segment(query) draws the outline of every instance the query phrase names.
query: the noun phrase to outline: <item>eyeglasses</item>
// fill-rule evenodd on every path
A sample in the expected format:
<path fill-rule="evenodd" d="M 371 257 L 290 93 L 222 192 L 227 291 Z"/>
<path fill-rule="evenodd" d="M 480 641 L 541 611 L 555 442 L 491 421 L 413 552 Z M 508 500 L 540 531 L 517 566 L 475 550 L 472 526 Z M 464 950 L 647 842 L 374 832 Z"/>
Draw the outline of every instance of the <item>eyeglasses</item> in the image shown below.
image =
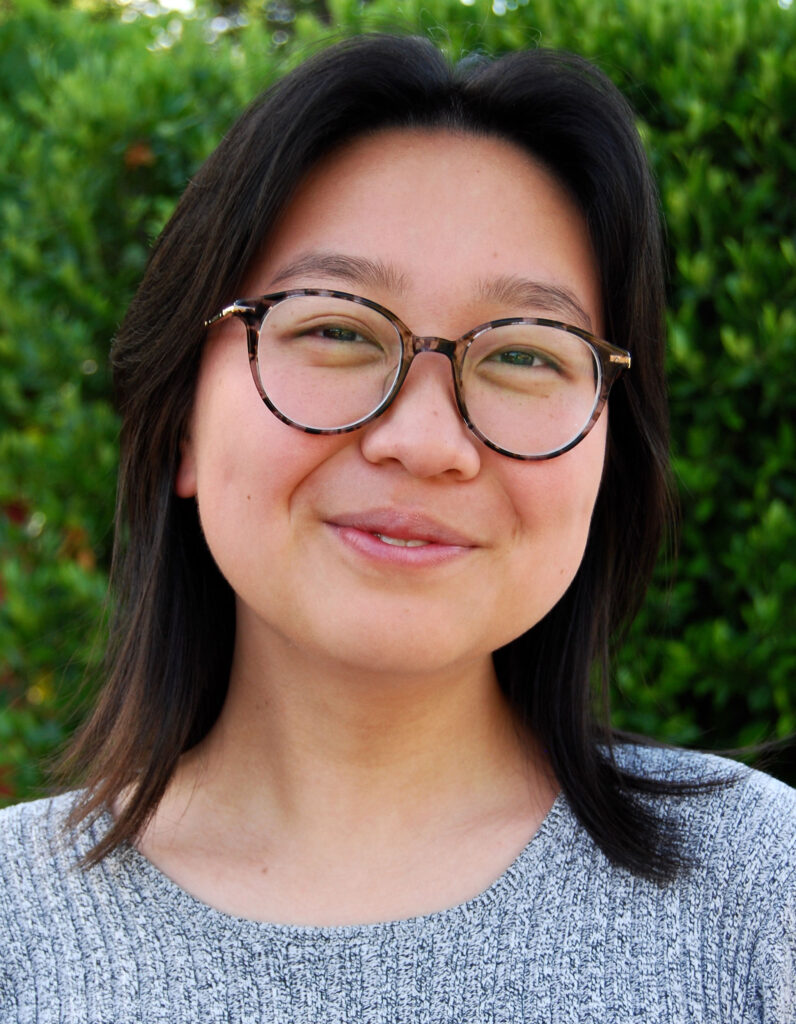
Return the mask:
<path fill-rule="evenodd" d="M 612 384 L 632 362 L 629 353 L 577 327 L 542 318 L 510 317 L 484 323 L 455 340 L 415 336 L 392 312 L 366 298 L 327 289 L 293 289 L 250 300 L 237 300 L 206 322 L 206 328 L 235 316 L 246 326 L 251 373 L 263 402 L 283 422 L 311 434 L 335 434 L 356 430 L 384 413 L 395 399 L 417 353 L 437 351 L 450 359 L 458 409 L 469 429 L 486 445 L 508 457 L 539 461 L 557 456 L 576 446 L 592 428 L 605 405 Z"/>

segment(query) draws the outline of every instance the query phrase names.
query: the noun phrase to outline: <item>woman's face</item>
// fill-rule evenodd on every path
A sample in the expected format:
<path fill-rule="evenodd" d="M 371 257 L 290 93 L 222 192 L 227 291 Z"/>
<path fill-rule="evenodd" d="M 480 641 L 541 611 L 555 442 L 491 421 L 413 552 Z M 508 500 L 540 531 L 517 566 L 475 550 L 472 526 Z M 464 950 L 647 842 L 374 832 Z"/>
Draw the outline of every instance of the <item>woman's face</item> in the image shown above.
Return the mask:
<path fill-rule="evenodd" d="M 309 435 L 282 423 L 263 405 L 250 376 L 243 325 L 234 318 L 212 329 L 202 362 L 195 404 L 176 483 L 179 496 L 196 496 L 209 549 L 237 596 L 238 642 L 286 645 L 316 659 L 373 671 L 423 674 L 486 664 L 491 652 L 536 624 L 564 594 L 580 564 L 603 468 L 606 415 L 576 448 L 547 462 L 519 462 L 488 449 L 467 429 L 456 408 L 449 360 L 435 352 L 417 355 L 401 391 L 389 411 L 360 430 L 336 436 Z M 560 185 L 524 152 L 503 140 L 435 131 L 394 130 L 355 141 L 320 163 L 301 185 L 244 283 L 245 297 L 296 287 L 338 288 L 374 300 L 394 312 L 415 334 L 456 338 L 482 322 L 504 316 L 544 316 L 602 332 L 598 275 L 583 219 Z M 546 286 L 547 297 L 519 307 L 504 285 L 520 280 Z"/>

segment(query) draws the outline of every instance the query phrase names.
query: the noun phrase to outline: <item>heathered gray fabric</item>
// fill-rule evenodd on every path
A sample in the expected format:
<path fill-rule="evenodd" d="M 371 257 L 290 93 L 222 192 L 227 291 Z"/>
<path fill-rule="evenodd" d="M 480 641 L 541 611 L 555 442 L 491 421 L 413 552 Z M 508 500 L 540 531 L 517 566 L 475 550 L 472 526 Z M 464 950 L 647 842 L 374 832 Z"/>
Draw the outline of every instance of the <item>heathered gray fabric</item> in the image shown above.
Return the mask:
<path fill-rule="evenodd" d="M 537 834 L 509 869 L 478 897 L 452 909 L 394 923 L 334 928 L 288 927 L 229 917 L 202 904 L 174 885 L 135 850 L 125 846 L 89 872 L 76 867 L 76 859 L 109 823 L 99 820 L 90 835 L 64 844 L 57 836 L 70 796 L 18 806 L 0 813 L 0 1020 L 4 1022 L 88 1022 L 92 1024 L 254 1022 L 377 1024 L 503 1022 L 690 1024 L 796 1023 L 796 792 L 758 773 L 748 773 L 731 788 L 674 802 L 697 867 L 686 880 L 661 889 L 610 865 L 577 823 L 560 796 Z M 701 777 L 738 770 L 728 762 L 680 752 L 630 749 L 623 755 L 634 767 L 655 775 Z"/>

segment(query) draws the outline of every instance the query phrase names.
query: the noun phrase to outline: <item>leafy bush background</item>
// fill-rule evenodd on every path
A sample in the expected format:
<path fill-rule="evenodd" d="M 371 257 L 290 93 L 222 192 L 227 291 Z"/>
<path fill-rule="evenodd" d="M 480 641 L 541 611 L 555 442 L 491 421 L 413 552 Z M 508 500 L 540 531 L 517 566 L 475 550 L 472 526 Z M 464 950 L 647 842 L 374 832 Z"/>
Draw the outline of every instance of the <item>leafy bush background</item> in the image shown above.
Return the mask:
<path fill-rule="evenodd" d="M 796 561 L 794 374 L 796 350 L 796 11 L 782 0 L 494 0 L 494 6 L 450 0 L 330 0 L 166 11 L 153 0 L 54 7 L 41 0 L 20 0 L 0 14 L 0 802 L 34 796 L 46 785 L 42 765 L 79 718 L 81 682 L 95 674 L 102 645 L 101 617 L 112 527 L 116 422 L 109 398 L 107 350 L 155 237 L 188 179 L 245 104 L 263 87 L 326 40 L 368 28 L 409 29 L 427 34 L 454 56 L 477 49 L 493 53 L 540 44 L 570 48 L 596 61 L 631 98 L 659 177 L 671 249 L 670 372 L 676 469 L 683 509 L 683 527 L 674 581 L 664 568 L 616 669 L 616 724 L 678 742 L 708 747 L 729 747 L 796 732 Z M 795 783 L 794 763 L 784 753 L 770 769 Z"/>

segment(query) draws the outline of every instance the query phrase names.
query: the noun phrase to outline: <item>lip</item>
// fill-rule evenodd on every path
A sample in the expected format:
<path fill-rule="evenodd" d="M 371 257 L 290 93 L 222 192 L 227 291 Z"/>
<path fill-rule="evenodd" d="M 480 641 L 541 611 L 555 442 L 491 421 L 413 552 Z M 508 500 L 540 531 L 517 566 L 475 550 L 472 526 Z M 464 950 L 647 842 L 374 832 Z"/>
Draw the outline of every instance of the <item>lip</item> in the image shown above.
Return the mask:
<path fill-rule="evenodd" d="M 441 545 L 463 547 L 479 547 L 475 540 L 454 528 L 424 513 L 392 508 L 382 508 L 366 511 L 332 516 L 327 520 L 330 525 L 345 528 L 351 528 L 373 534 L 381 534 L 401 540 L 418 540 Z"/>
<path fill-rule="evenodd" d="M 480 546 L 475 540 L 455 528 L 424 513 L 392 508 L 385 508 L 331 516 L 325 521 L 344 544 L 367 558 L 394 565 L 432 566 L 457 559 Z M 387 537 L 401 541 L 415 541 L 424 543 L 408 546 L 391 544 L 380 537 Z"/>

